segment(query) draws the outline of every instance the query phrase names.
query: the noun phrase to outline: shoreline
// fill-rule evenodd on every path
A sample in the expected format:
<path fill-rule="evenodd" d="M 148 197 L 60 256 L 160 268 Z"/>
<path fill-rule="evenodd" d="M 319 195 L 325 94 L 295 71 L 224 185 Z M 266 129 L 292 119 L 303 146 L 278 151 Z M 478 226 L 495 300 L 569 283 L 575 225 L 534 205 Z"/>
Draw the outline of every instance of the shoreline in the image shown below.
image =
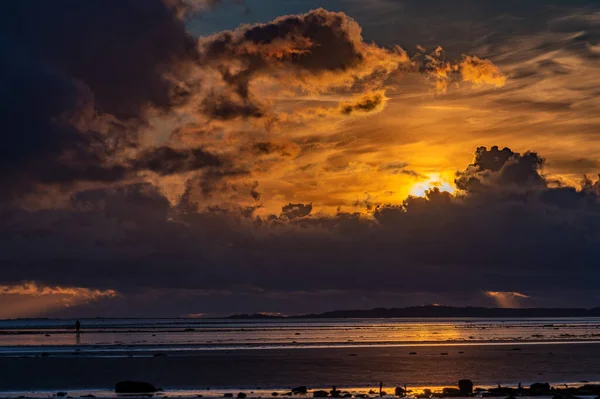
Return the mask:
<path fill-rule="evenodd" d="M 329 391 L 332 387 L 322 386 L 307 387 L 307 393 L 293 393 L 291 387 L 279 387 L 268 389 L 257 389 L 232 387 L 213 389 L 180 389 L 165 387 L 156 392 L 149 394 L 116 394 L 113 389 L 93 388 L 74 390 L 28 390 L 0 391 L 0 398 L 38 398 L 54 396 L 59 392 L 64 392 L 69 397 L 79 397 L 116 398 L 124 396 L 137 397 L 143 396 L 187 398 L 203 398 L 212 399 L 223 398 L 230 394 L 235 398 L 239 392 L 250 398 L 271 398 L 276 397 L 289 398 L 293 397 L 306 399 L 315 397 L 314 391 Z M 499 387 L 491 386 L 476 386 L 472 395 L 464 395 L 453 393 L 443 393 L 447 389 L 458 389 L 457 385 L 453 386 L 436 385 L 432 386 L 403 386 L 406 390 L 404 397 L 412 399 L 419 397 L 423 398 L 424 392 L 430 391 L 428 397 L 432 399 L 441 398 L 481 398 L 507 396 L 499 394 L 500 390 L 518 392 L 520 387 L 516 384 Z M 395 394 L 396 386 L 382 386 L 383 396 L 379 394 L 379 385 L 375 384 L 371 386 L 339 386 L 333 387 L 339 391 L 340 397 L 365 399 L 388 398 L 400 398 Z M 523 394 L 517 396 L 521 398 L 550 398 L 558 395 L 564 398 L 573 397 L 574 395 L 566 393 L 566 386 L 575 391 L 586 385 L 600 389 L 600 382 L 594 381 L 577 382 L 561 381 L 548 382 L 551 391 L 541 394 L 532 395 L 529 391 L 529 383 L 524 389 Z M 594 398 L 598 396 L 594 394 L 577 394 L 576 398 Z"/>

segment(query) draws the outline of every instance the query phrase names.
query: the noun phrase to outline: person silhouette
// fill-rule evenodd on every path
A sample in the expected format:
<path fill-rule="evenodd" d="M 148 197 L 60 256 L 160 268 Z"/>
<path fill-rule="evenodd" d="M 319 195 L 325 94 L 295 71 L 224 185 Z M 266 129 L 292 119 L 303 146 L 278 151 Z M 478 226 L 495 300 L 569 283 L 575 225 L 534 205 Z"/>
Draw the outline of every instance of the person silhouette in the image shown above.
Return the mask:
<path fill-rule="evenodd" d="M 77 320 L 75 324 L 76 333 L 79 334 L 80 332 L 81 324 L 79 320 Z"/>

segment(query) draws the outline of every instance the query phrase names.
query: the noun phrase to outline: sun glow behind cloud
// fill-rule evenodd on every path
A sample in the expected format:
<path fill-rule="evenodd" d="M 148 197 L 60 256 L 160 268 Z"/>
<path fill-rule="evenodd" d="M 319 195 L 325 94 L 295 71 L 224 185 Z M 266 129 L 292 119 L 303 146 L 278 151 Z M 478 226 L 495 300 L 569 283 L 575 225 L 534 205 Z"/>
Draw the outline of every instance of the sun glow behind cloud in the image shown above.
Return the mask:
<path fill-rule="evenodd" d="M 431 174 L 427 179 L 416 183 L 411 187 L 409 192 L 411 196 L 424 197 L 427 191 L 433 188 L 437 188 L 441 191 L 446 192 L 453 194 L 455 192 L 455 188 L 453 184 L 443 177 L 439 173 Z"/>

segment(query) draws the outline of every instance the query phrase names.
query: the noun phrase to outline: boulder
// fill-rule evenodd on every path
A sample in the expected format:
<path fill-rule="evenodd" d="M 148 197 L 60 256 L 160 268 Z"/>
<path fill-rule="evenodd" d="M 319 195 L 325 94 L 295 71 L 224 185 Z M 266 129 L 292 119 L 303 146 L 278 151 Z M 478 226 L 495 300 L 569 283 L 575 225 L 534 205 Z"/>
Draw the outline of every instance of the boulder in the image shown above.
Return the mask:
<path fill-rule="evenodd" d="M 323 390 L 313 391 L 313 397 L 317 398 L 328 397 L 328 392 Z"/>
<path fill-rule="evenodd" d="M 347 393 L 342 396 L 344 398 L 352 398 L 352 394 L 351 393 Z"/>
<path fill-rule="evenodd" d="M 243 392 L 240 392 L 237 394 L 237 398 L 239 399 L 243 399 L 247 397 L 247 394 Z"/>
<path fill-rule="evenodd" d="M 502 396 L 510 397 L 514 397 L 517 391 L 513 388 L 507 387 L 501 387 L 497 388 L 493 388 L 488 390 L 488 391 L 483 393 L 482 396 L 487 397 L 504 397 Z"/>
<path fill-rule="evenodd" d="M 64 397 L 68 395 L 68 393 L 66 392 L 57 392 L 55 395 L 55 396 L 60 397 Z"/>
<path fill-rule="evenodd" d="M 277 392 L 273 392 L 272 391 L 271 396 L 275 397 L 279 396 L 279 393 Z"/>
<path fill-rule="evenodd" d="M 132 381 L 120 381 L 115 384 L 115 393 L 153 393 L 159 390 L 151 384 L 146 382 Z"/>
<path fill-rule="evenodd" d="M 600 395 L 600 385 L 596 384 L 586 384 L 582 386 L 575 389 L 575 391 L 574 391 L 576 395 L 582 395 L 595 396 Z"/>
<path fill-rule="evenodd" d="M 404 388 L 400 387 L 396 387 L 395 390 L 395 396 L 405 397 L 405 392 Z"/>
<path fill-rule="evenodd" d="M 458 381 L 458 385 L 460 392 L 464 395 L 471 395 L 473 392 L 473 387 L 474 385 L 472 381 L 467 379 L 463 379 Z"/>
<path fill-rule="evenodd" d="M 535 383 L 530 385 L 530 395 L 532 396 L 536 396 L 549 395 L 551 390 L 550 389 L 550 384 L 548 383 Z"/>
<path fill-rule="evenodd" d="M 224 396 L 226 398 L 233 398 L 233 393 L 225 393 Z"/>
<path fill-rule="evenodd" d="M 442 393 L 444 397 L 458 397 L 462 396 L 462 395 L 461 391 L 457 388 L 451 388 L 445 387 L 447 388 L 443 388 Z"/>
<path fill-rule="evenodd" d="M 291 389 L 292 393 L 297 394 L 305 394 L 309 391 L 308 390 L 306 386 L 299 386 Z"/>

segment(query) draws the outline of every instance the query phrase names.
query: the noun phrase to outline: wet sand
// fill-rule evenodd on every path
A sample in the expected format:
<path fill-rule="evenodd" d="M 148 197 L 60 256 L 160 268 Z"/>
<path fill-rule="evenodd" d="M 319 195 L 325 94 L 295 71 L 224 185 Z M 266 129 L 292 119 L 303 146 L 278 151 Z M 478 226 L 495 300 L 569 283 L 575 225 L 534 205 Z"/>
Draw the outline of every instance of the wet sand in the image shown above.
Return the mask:
<path fill-rule="evenodd" d="M 92 357 L 70 354 L 42 357 L 0 357 L 0 391 L 25 390 L 112 389 L 118 380 L 136 380 L 147 381 L 166 389 L 216 389 L 233 388 L 241 390 L 262 389 L 284 389 L 304 384 L 311 388 L 328 387 L 376 387 L 381 380 L 387 386 L 454 386 L 459 379 L 466 378 L 473 380 L 476 386 L 528 384 L 534 382 L 566 382 L 597 381 L 600 376 L 600 344 L 587 344 L 488 346 L 381 347 L 216 351 L 174 353 L 159 357 L 134 357 L 128 358 Z"/>

